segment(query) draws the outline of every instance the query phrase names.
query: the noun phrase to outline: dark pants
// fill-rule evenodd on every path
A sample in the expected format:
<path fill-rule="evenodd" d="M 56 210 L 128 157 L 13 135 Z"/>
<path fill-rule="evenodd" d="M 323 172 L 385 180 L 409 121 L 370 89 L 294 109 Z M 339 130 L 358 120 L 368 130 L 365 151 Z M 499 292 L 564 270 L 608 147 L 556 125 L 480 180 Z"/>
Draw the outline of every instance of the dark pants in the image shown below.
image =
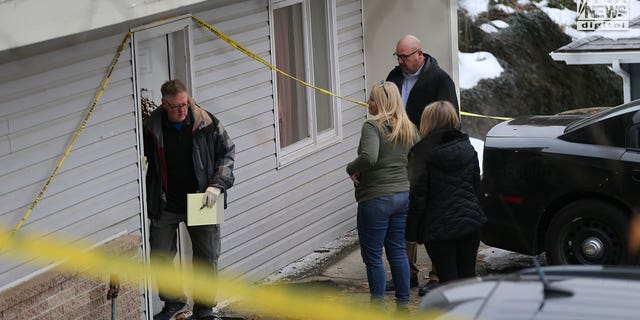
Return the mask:
<path fill-rule="evenodd" d="M 480 239 L 480 231 L 454 239 L 445 241 L 430 241 L 424 245 L 433 265 L 437 270 L 437 274 L 441 283 L 444 283 L 458 279 L 473 277 L 476 275 L 476 260 Z"/>
<path fill-rule="evenodd" d="M 164 211 L 159 220 L 152 219 L 150 227 L 150 243 L 153 262 L 171 263 L 177 251 L 176 243 L 178 226 L 180 222 L 186 221 L 186 213 L 176 213 Z M 218 258 L 221 250 L 219 225 L 207 225 L 205 226 L 195 226 L 187 227 L 189 236 L 191 240 L 194 260 L 198 261 L 213 274 L 217 274 L 217 268 Z M 215 297 L 216 295 L 215 288 L 212 288 L 211 296 L 204 300 L 196 299 L 193 310 L 194 315 L 201 317 L 212 314 L 212 307 L 216 306 Z M 166 303 L 186 303 L 186 297 L 184 294 L 180 296 L 171 296 L 160 294 L 160 299 Z"/>

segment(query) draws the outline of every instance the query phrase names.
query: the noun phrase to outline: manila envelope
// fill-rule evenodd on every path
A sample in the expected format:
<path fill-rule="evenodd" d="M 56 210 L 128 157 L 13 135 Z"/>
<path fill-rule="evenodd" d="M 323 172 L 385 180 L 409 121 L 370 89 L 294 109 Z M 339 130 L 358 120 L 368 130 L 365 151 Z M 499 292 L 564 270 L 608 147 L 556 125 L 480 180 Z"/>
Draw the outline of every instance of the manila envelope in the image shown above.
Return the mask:
<path fill-rule="evenodd" d="M 212 208 L 203 207 L 202 202 L 205 193 L 189 193 L 187 196 L 187 226 L 210 225 L 223 223 L 224 203 L 224 194 L 221 194 Z"/>

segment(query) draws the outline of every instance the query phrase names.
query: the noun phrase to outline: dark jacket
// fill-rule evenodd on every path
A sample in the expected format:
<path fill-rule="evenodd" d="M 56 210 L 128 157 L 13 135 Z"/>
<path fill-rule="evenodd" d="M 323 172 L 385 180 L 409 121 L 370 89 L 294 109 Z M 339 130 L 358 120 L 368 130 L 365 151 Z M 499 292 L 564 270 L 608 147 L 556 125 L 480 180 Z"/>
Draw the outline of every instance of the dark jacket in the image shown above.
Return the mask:
<path fill-rule="evenodd" d="M 225 208 L 226 206 L 226 190 L 232 187 L 234 182 L 233 168 L 234 166 L 235 146 L 220 122 L 215 116 L 198 106 L 190 99 L 191 105 L 187 119 L 193 123 L 193 149 L 192 154 L 196 178 L 198 182 L 199 192 L 204 192 L 208 186 L 214 186 L 220 188 L 225 195 Z M 162 211 L 165 207 L 168 180 L 163 137 L 162 125 L 164 109 L 160 107 L 153 111 L 143 125 L 145 153 L 148 163 L 146 178 L 147 200 L 147 211 L 150 218 L 159 219 Z"/>
<path fill-rule="evenodd" d="M 425 63 L 420 74 L 407 99 L 406 107 L 407 113 L 411 121 L 415 124 L 417 128 L 420 128 L 420 119 L 425 106 L 433 102 L 443 100 L 451 102 L 455 107 L 457 113 L 458 111 L 458 101 L 454 83 L 450 76 L 442 69 L 440 68 L 436 59 L 424 53 Z M 402 85 L 404 77 L 399 66 L 396 66 L 388 75 L 386 81 L 390 81 L 396 84 L 400 91 L 402 90 Z"/>
<path fill-rule="evenodd" d="M 422 243 L 433 241 L 451 240 L 480 230 L 481 226 L 486 222 L 486 218 L 479 205 L 475 193 L 475 189 L 479 181 L 479 166 L 476 153 L 471 144 L 468 136 L 456 129 L 434 131 L 426 136 L 413 147 L 409 155 L 410 201 L 406 231 L 406 240 Z"/>

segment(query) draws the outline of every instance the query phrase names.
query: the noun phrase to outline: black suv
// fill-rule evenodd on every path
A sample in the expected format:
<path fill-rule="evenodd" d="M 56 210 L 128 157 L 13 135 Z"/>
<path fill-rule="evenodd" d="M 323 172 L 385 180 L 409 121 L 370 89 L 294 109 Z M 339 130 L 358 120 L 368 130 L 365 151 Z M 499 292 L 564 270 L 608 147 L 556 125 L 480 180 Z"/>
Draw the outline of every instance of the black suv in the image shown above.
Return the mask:
<path fill-rule="evenodd" d="M 591 116 L 579 115 L 531 116 L 502 122 L 489 131 L 485 140 L 482 182 L 479 189 L 479 200 L 489 219 L 483 230 L 482 241 L 488 245 L 530 255 L 545 253 L 550 264 L 622 264 L 627 253 L 627 228 L 631 213 L 640 207 L 640 100 L 604 110 Z"/>

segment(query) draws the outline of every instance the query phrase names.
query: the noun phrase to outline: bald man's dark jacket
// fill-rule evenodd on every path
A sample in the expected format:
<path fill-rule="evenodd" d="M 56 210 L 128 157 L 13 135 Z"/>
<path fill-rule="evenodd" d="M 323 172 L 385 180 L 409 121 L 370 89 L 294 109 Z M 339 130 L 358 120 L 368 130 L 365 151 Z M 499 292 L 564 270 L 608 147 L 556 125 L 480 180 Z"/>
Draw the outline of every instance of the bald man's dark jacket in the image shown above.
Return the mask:
<path fill-rule="evenodd" d="M 424 54 L 425 62 L 420 74 L 407 99 L 406 107 L 407 113 L 411 121 L 419 128 L 421 115 L 426 105 L 436 101 L 444 100 L 449 101 L 453 104 L 458 112 L 458 101 L 454 83 L 450 76 L 444 70 L 440 68 L 436 59 L 427 54 Z M 396 66 L 388 75 L 386 81 L 390 81 L 396 84 L 401 92 L 404 78 L 400 67 Z"/>

